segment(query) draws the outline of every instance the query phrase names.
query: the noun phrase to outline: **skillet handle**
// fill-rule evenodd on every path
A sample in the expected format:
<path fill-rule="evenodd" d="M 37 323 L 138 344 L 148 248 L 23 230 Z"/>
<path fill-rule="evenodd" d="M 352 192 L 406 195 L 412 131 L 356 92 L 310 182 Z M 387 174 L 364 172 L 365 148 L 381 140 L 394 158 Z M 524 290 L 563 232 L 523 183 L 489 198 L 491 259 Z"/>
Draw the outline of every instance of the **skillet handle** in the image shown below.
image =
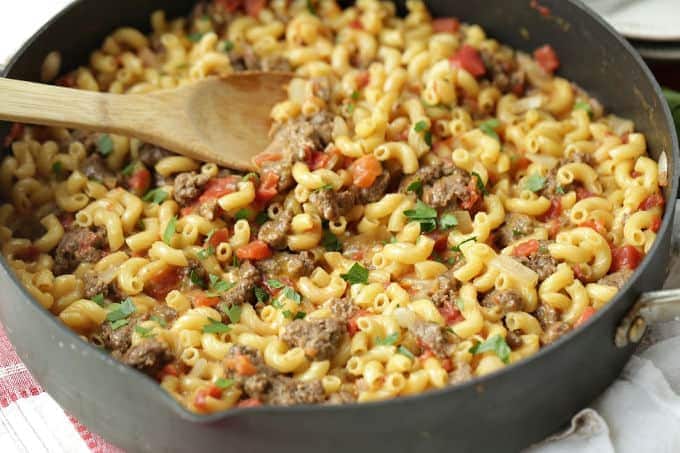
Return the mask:
<path fill-rule="evenodd" d="M 649 324 L 680 319 L 680 289 L 667 289 L 643 293 L 619 324 L 616 331 L 615 338 L 615 343 L 617 347 L 622 348 L 626 346 L 630 343 L 636 343 L 640 341 L 646 330 Z"/>

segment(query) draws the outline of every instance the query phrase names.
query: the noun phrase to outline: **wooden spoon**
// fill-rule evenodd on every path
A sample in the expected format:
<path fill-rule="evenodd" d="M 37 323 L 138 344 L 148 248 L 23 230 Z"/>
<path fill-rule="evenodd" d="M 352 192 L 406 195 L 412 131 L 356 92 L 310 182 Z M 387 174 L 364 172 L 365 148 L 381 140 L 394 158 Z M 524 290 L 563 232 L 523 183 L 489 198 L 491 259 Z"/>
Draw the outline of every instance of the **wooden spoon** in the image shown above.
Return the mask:
<path fill-rule="evenodd" d="M 234 169 L 249 171 L 255 169 L 251 159 L 269 144 L 269 114 L 272 106 L 286 97 L 284 86 L 294 75 L 290 73 L 266 72 L 241 72 L 223 78 L 211 77 L 173 89 L 157 91 L 146 94 L 119 94 L 101 93 L 0 78 L 0 119 L 25 123 L 83 129 L 132 136 L 183 155 L 204 161 L 213 162 Z"/>

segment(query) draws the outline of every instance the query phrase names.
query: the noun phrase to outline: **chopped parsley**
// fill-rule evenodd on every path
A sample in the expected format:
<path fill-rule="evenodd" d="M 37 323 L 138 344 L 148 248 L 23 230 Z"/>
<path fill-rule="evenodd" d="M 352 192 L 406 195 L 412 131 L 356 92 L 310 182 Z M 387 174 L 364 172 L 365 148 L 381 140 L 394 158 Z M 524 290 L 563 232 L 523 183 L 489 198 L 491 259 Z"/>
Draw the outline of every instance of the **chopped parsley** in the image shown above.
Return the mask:
<path fill-rule="evenodd" d="M 564 188 L 560 185 L 558 185 L 555 191 L 557 194 L 564 195 L 565 193 L 565 192 Z"/>
<path fill-rule="evenodd" d="M 417 132 L 421 132 L 425 131 L 428 127 L 427 122 L 423 120 L 419 120 L 421 121 L 416 122 L 414 126 L 414 131 Z"/>
<path fill-rule="evenodd" d="M 199 250 L 196 255 L 200 260 L 204 260 L 211 256 L 215 253 L 215 251 L 214 246 L 210 245 L 206 248 Z"/>
<path fill-rule="evenodd" d="M 103 306 L 105 302 L 104 297 L 102 293 L 99 293 L 91 298 L 91 300 L 101 306 Z"/>
<path fill-rule="evenodd" d="M 297 312 L 294 314 L 289 310 L 283 310 L 282 313 L 285 318 L 290 319 L 296 320 L 299 319 L 304 319 L 306 315 L 306 312 L 302 311 Z"/>
<path fill-rule="evenodd" d="M 61 161 L 57 161 L 53 163 L 52 168 L 53 174 L 54 172 L 57 176 L 61 175 L 61 174 L 63 170 L 63 165 Z"/>
<path fill-rule="evenodd" d="M 283 308 L 283 304 L 277 299 L 273 301 L 271 305 L 276 308 L 279 309 Z"/>
<path fill-rule="evenodd" d="M 228 40 L 225 40 L 221 41 L 218 47 L 219 50 L 223 52 L 229 52 L 234 49 L 234 44 L 232 41 Z"/>
<path fill-rule="evenodd" d="M 116 330 L 128 324 L 128 319 L 121 319 L 111 322 L 111 326 L 112 330 Z"/>
<path fill-rule="evenodd" d="M 200 274 L 197 269 L 193 268 L 192 268 L 189 273 L 189 277 L 192 284 L 201 288 L 205 288 L 205 282 Z"/>
<path fill-rule="evenodd" d="M 177 217 L 175 214 L 168 222 L 164 231 L 163 236 L 163 240 L 166 244 L 170 245 L 172 239 L 176 231 Z"/>
<path fill-rule="evenodd" d="M 533 173 L 525 179 L 524 188 L 533 192 L 537 192 L 543 189 L 545 184 L 545 178 L 541 176 L 541 175 L 537 173 Z"/>
<path fill-rule="evenodd" d="M 328 251 L 341 251 L 342 247 L 340 242 L 337 236 L 333 233 L 327 230 L 324 230 L 321 242 L 321 245 Z"/>
<path fill-rule="evenodd" d="M 479 129 L 485 134 L 499 141 L 501 141 L 495 129 L 499 127 L 500 123 L 498 119 L 491 119 L 484 122 L 479 125 Z"/>
<path fill-rule="evenodd" d="M 456 216 L 451 213 L 447 213 L 442 215 L 440 219 L 439 224 L 442 229 L 450 229 L 458 225 L 458 221 Z"/>
<path fill-rule="evenodd" d="M 360 284 L 358 283 L 367 284 L 368 282 L 368 277 L 369 273 L 367 269 L 359 264 L 355 262 L 346 274 L 341 274 L 341 278 L 351 284 Z"/>
<path fill-rule="evenodd" d="M 144 195 L 142 199 L 143 201 L 152 203 L 159 204 L 163 203 L 168 197 L 168 193 L 164 190 L 160 188 L 156 188 L 151 190 Z"/>
<path fill-rule="evenodd" d="M 136 162 L 132 161 L 134 162 L 130 162 L 126 167 L 125 166 L 121 172 L 124 176 L 131 176 L 133 173 L 134 169 L 136 166 Z"/>
<path fill-rule="evenodd" d="M 190 41 L 195 43 L 200 41 L 203 36 L 203 33 L 202 33 L 196 32 L 198 33 L 192 33 L 188 35 L 187 34 L 187 39 L 191 40 Z"/>
<path fill-rule="evenodd" d="M 461 299 L 459 298 L 455 300 L 455 303 L 457 307 L 458 307 L 460 311 L 464 310 L 464 301 Z"/>
<path fill-rule="evenodd" d="M 269 295 L 266 291 L 266 290 L 258 286 L 257 285 L 254 289 L 254 293 L 256 298 L 258 302 L 265 303 L 269 300 Z"/>
<path fill-rule="evenodd" d="M 576 110 L 583 110 L 587 112 L 590 118 L 591 117 L 592 119 L 593 113 L 592 106 L 586 101 L 581 100 L 577 100 L 574 104 L 573 109 Z"/>
<path fill-rule="evenodd" d="M 426 144 L 430 147 L 432 146 L 432 135 L 430 131 L 429 130 L 425 132 L 424 136 L 424 140 Z"/>
<path fill-rule="evenodd" d="M 150 315 L 150 320 L 157 322 L 160 326 L 164 328 L 167 327 L 167 323 L 165 319 L 156 315 L 152 315 L 151 317 Z"/>
<path fill-rule="evenodd" d="M 267 284 L 270 288 L 277 289 L 282 288 L 285 286 L 281 281 L 274 279 L 269 279 L 267 280 Z"/>
<path fill-rule="evenodd" d="M 237 323 L 240 321 L 242 309 L 240 305 L 232 305 L 232 306 L 226 309 L 225 312 L 229 318 L 232 323 Z"/>
<path fill-rule="evenodd" d="M 398 334 L 399 333 L 395 332 L 391 334 L 383 338 L 383 337 L 378 336 L 375 340 L 375 344 L 378 345 L 391 345 L 395 344 L 398 339 Z"/>
<path fill-rule="evenodd" d="M 235 382 L 235 380 L 233 379 L 224 378 L 220 377 L 215 381 L 214 385 L 219 388 L 223 390 L 228 388 L 232 386 Z"/>
<path fill-rule="evenodd" d="M 227 291 L 236 285 L 234 284 L 223 280 L 218 276 L 210 273 L 209 277 L 212 290 L 208 292 L 208 296 L 213 296 Z"/>
<path fill-rule="evenodd" d="M 418 221 L 421 226 L 421 231 L 425 233 L 433 231 L 436 227 L 437 211 L 431 207 L 419 200 L 418 200 L 415 207 L 413 209 L 405 210 L 404 215 L 412 221 Z"/>
<path fill-rule="evenodd" d="M 352 92 L 351 96 L 352 100 L 356 101 L 359 100 L 360 97 L 360 93 L 356 90 Z"/>
<path fill-rule="evenodd" d="M 467 242 L 476 241 L 476 236 L 473 236 L 469 238 L 464 240 L 455 246 L 451 248 L 451 250 L 458 253 L 461 252 L 461 246 Z"/>
<path fill-rule="evenodd" d="M 421 181 L 420 180 L 416 180 L 412 182 L 407 186 L 407 192 L 412 192 L 416 194 L 417 196 L 421 196 L 422 195 L 423 185 Z"/>
<path fill-rule="evenodd" d="M 259 180 L 259 176 L 257 173 L 253 172 L 249 172 L 242 177 L 242 181 L 251 181 L 255 182 Z"/>
<path fill-rule="evenodd" d="M 232 266 L 237 267 L 240 265 L 240 262 L 236 254 L 233 254 L 232 259 Z"/>
<path fill-rule="evenodd" d="M 515 238 L 522 237 L 524 234 L 524 232 L 520 230 L 516 229 L 513 229 L 512 232 L 513 238 Z"/>
<path fill-rule="evenodd" d="M 325 184 L 313 190 L 316 191 L 332 190 L 334 189 L 333 185 L 328 183 L 329 184 Z"/>
<path fill-rule="evenodd" d="M 135 325 L 135 332 L 139 334 L 141 337 L 146 338 L 155 337 L 155 334 L 153 333 L 151 328 L 145 328 L 141 326 L 137 325 L 136 327 Z"/>
<path fill-rule="evenodd" d="M 403 355 L 412 360 L 416 359 L 415 358 L 414 354 L 407 348 L 405 346 L 401 345 L 399 347 L 398 345 L 397 351 L 398 353 Z"/>
<path fill-rule="evenodd" d="M 252 211 L 250 209 L 246 208 L 241 208 L 234 214 L 234 218 L 237 220 L 247 219 L 252 215 Z"/>
<path fill-rule="evenodd" d="M 355 106 L 353 103 L 348 103 L 347 106 L 347 113 L 351 115 L 354 112 Z"/>
<path fill-rule="evenodd" d="M 301 295 L 292 288 L 292 287 L 287 286 L 283 289 L 282 293 L 283 297 L 284 297 L 297 303 L 298 304 L 300 304 L 302 300 Z"/>
<path fill-rule="evenodd" d="M 113 150 L 114 145 L 111 137 L 107 134 L 102 134 L 97 141 L 97 147 L 98 151 L 101 155 L 105 157 L 109 155 Z"/>
<path fill-rule="evenodd" d="M 545 254 L 549 253 L 549 251 L 548 247 L 544 245 L 540 245 L 538 250 L 539 254 Z"/>
<path fill-rule="evenodd" d="M 488 195 L 488 192 L 484 183 L 480 175 L 476 172 L 472 172 L 471 174 L 476 178 L 476 185 L 478 190 L 484 195 Z"/>
<path fill-rule="evenodd" d="M 309 13 L 313 15 L 317 15 L 317 10 L 313 0 L 306 0 L 306 6 Z"/>
<path fill-rule="evenodd" d="M 265 211 L 261 211 L 260 213 L 259 211 L 255 218 L 255 223 L 259 225 L 262 225 L 269 220 L 269 216 L 267 212 Z"/>
<path fill-rule="evenodd" d="M 116 307 L 115 310 L 109 312 L 106 317 L 107 320 L 113 322 L 121 320 L 126 318 L 130 316 L 136 309 L 134 304 L 130 298 L 126 298 L 122 303 L 118 304 L 112 304 L 110 305 Z"/>
<path fill-rule="evenodd" d="M 501 335 L 497 334 L 480 343 L 478 343 L 469 350 L 470 353 L 475 354 L 480 354 L 484 352 L 494 352 L 505 364 L 509 363 L 510 354 L 511 350 L 504 338 Z"/>
<path fill-rule="evenodd" d="M 216 334 L 229 332 L 231 330 L 230 326 L 224 324 L 218 320 L 213 319 L 208 317 L 209 323 L 204 325 L 202 331 L 205 333 L 216 333 Z"/>

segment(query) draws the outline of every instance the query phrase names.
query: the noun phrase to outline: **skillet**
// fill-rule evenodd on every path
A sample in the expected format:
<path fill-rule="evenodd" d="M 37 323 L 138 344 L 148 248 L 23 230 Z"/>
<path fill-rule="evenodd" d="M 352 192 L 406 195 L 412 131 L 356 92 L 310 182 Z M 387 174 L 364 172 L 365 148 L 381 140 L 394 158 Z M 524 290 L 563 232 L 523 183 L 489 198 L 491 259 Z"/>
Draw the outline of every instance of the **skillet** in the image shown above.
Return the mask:
<path fill-rule="evenodd" d="M 312 451 L 344 452 L 407 451 L 516 451 L 558 430 L 572 415 L 595 399 L 617 376 L 635 348 L 627 340 L 627 323 L 617 345 L 614 340 L 617 328 L 640 294 L 660 287 L 667 273 L 674 209 L 667 209 L 655 243 L 633 276 L 614 299 L 581 328 L 571 332 L 528 359 L 495 373 L 458 386 L 385 402 L 346 406 L 266 407 L 235 409 L 222 414 L 198 415 L 186 411 L 148 377 L 121 364 L 80 339 L 28 295 L 3 260 L 0 266 L 0 318 L 20 356 L 40 383 L 69 412 L 110 441 L 130 451 L 206 451 L 289 452 Z M 607 110 L 634 121 L 638 130 L 646 135 L 650 154 L 655 159 L 664 151 L 668 157 L 669 184 L 665 189 L 666 206 L 674 206 L 678 185 L 678 143 L 671 117 L 655 79 L 633 49 L 596 15 L 576 0 L 542 0 L 549 14 L 528 0 L 488 0 L 472 2 L 427 1 L 434 16 L 453 16 L 482 25 L 489 35 L 515 48 L 528 52 L 548 42 L 556 49 L 561 61 L 560 75 L 574 81 L 603 103 Z M 42 59 L 52 50 L 62 51 L 62 72 L 75 68 L 116 27 L 129 24 L 146 31 L 150 12 L 164 8 L 170 17 L 188 13 L 195 0 L 119 0 L 112 2 L 77 0 L 43 27 L 10 61 L 3 76 L 39 82 Z M 9 124 L 1 123 L 0 136 L 8 132 Z"/>

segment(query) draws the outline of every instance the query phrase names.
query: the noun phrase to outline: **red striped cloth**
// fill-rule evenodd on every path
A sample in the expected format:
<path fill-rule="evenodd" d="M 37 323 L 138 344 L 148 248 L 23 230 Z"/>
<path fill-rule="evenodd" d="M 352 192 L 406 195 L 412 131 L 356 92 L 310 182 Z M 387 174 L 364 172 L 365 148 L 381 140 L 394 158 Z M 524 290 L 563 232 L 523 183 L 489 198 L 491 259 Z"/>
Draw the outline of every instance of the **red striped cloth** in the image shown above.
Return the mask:
<path fill-rule="evenodd" d="M 70 452 L 74 447 L 69 442 L 80 442 L 91 451 L 97 453 L 124 453 L 122 450 L 108 443 L 61 409 L 53 410 L 56 406 L 47 395 L 22 362 L 7 337 L 2 324 L 0 324 L 0 452 L 29 451 L 34 452 L 36 448 L 29 448 L 27 443 L 22 442 L 21 433 L 26 431 L 27 426 L 32 435 L 40 432 L 33 422 L 31 414 L 36 413 L 42 415 L 45 419 L 39 420 L 35 417 L 35 421 L 51 426 L 58 426 L 63 420 L 54 420 L 61 417 L 69 421 L 80 438 L 61 433 L 54 433 L 62 437 L 58 443 L 43 439 L 40 443 L 48 452 Z M 39 407 L 33 407 L 27 399 L 35 399 Z"/>

